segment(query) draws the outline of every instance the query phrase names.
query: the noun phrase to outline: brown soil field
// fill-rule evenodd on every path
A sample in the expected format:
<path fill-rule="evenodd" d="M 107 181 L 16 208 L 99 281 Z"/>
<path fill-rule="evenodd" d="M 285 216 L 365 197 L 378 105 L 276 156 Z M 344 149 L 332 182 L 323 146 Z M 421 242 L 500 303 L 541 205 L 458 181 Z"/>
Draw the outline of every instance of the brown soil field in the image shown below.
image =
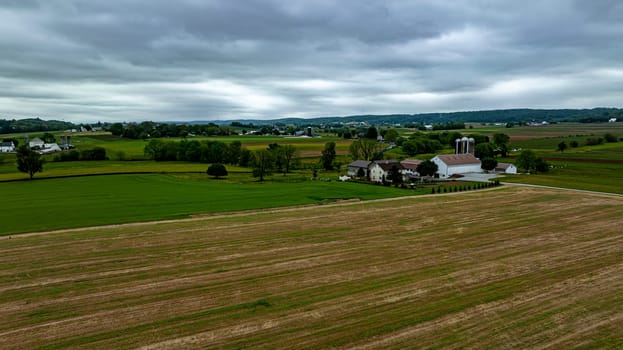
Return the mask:
<path fill-rule="evenodd" d="M 277 211 L 260 211 L 173 221 L 83 229 L 43 234 L 17 235 L 0 240 L 0 349 L 64 348 L 107 349 L 134 348 L 148 349 L 259 348 L 288 349 L 340 348 L 373 349 L 432 348 L 556 349 L 578 347 L 623 348 L 623 201 L 622 197 L 535 188 L 513 187 L 489 191 L 322 206 L 310 206 Z"/>

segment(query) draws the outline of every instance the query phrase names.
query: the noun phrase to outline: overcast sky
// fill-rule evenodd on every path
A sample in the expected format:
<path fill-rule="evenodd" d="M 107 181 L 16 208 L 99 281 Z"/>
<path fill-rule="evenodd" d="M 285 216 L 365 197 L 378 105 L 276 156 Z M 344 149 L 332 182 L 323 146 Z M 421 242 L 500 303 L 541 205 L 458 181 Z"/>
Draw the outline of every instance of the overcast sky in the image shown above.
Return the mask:
<path fill-rule="evenodd" d="M 229 0 L 91 0 L 1 0 L 0 5 L 0 118 L 40 117 L 76 121 L 207 120 L 221 119 L 332 116 L 362 114 L 416 113 L 507 108 L 565 108 L 622 107 L 623 103 L 623 0 L 478 1 L 398 0 L 394 1 L 338 0 L 281 1 Z"/>

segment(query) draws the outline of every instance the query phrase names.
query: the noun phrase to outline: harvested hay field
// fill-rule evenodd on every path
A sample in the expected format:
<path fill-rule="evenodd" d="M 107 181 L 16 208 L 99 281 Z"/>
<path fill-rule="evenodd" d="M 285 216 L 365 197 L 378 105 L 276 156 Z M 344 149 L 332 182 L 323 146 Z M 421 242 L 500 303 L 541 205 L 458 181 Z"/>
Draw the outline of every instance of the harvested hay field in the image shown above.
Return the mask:
<path fill-rule="evenodd" d="M 491 191 L 324 206 L 269 212 L 246 213 L 232 217 L 206 217 L 195 221 L 154 223 L 0 238 L 0 349 L 35 348 L 161 349 L 218 348 L 353 348 L 357 349 L 450 348 L 520 348 L 623 347 L 623 198 L 534 188 L 504 188 Z"/>

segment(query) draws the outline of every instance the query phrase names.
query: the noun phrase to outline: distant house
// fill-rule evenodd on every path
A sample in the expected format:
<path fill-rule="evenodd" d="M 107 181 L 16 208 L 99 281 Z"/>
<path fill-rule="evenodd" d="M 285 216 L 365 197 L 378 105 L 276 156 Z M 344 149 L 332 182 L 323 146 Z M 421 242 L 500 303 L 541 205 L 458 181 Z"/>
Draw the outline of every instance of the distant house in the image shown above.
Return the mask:
<path fill-rule="evenodd" d="M 43 148 L 44 144 L 45 144 L 44 141 L 39 138 L 35 138 L 29 141 L 29 147 L 31 148 L 40 147 L 38 148 Z"/>
<path fill-rule="evenodd" d="M 512 174 L 517 174 L 517 170 L 516 166 L 510 163 L 498 163 L 495 169 L 495 172 L 499 173 Z"/>
<path fill-rule="evenodd" d="M 412 159 L 407 159 L 402 161 L 401 160 L 400 164 L 402 167 L 401 172 L 403 175 L 403 180 L 408 182 L 411 178 L 415 177 L 419 177 L 420 175 L 417 171 L 417 167 L 421 162 L 422 164 L 422 160 Z"/>
<path fill-rule="evenodd" d="M 614 123 L 617 122 L 617 118 L 610 118 L 608 122 L 610 123 Z"/>
<path fill-rule="evenodd" d="M 482 173 L 481 165 L 481 161 L 472 154 L 468 153 L 466 154 L 452 154 L 438 155 L 432 158 L 431 161 L 438 165 L 438 173 L 440 178 L 447 178 L 455 174 L 476 173 Z"/>
<path fill-rule="evenodd" d="M 6 153 L 9 152 L 15 152 L 15 146 L 13 142 L 14 141 L 8 141 L 0 143 L 0 152 Z"/>
<path fill-rule="evenodd" d="M 371 161 L 361 160 L 357 160 L 347 165 L 347 172 L 348 176 L 352 177 L 366 177 L 368 176 L 370 164 L 372 163 Z M 360 174 L 363 174 L 363 176 L 360 176 Z"/>
<path fill-rule="evenodd" d="M 392 174 L 394 170 L 400 171 L 402 168 L 401 164 L 396 160 L 378 160 L 371 163 L 369 173 L 370 181 L 375 182 L 391 182 Z"/>

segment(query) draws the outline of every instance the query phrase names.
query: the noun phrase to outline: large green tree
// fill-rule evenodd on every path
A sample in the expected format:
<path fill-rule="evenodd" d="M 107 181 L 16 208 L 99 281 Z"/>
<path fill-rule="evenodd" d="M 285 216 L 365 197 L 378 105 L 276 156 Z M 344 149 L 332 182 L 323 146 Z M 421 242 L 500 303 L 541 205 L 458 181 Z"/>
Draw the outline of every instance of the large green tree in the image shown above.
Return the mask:
<path fill-rule="evenodd" d="M 386 131 L 384 136 L 384 140 L 388 142 L 395 142 L 399 135 L 398 131 L 395 129 L 391 128 Z"/>
<path fill-rule="evenodd" d="M 498 163 L 496 159 L 487 157 L 488 158 L 483 158 L 481 161 L 481 169 L 489 171 L 494 170 Z"/>
<path fill-rule="evenodd" d="M 374 126 L 370 126 L 372 127 L 369 127 L 365 135 L 365 138 L 373 140 L 377 140 L 378 135 L 378 131 Z"/>
<path fill-rule="evenodd" d="M 349 151 L 351 156 L 353 160 L 371 160 L 380 159 L 382 155 L 383 145 L 379 143 L 375 140 L 367 139 L 360 139 L 350 144 Z"/>
<path fill-rule="evenodd" d="M 492 158 L 494 155 L 494 149 L 491 143 L 480 143 L 482 144 L 477 144 L 475 147 L 475 155 L 476 157 L 481 159 L 488 158 Z"/>
<path fill-rule="evenodd" d="M 31 150 L 29 146 L 24 144 L 19 146 L 16 153 L 17 161 L 17 169 L 21 172 L 28 173 L 31 180 L 35 173 L 43 171 L 43 161 L 40 154 L 33 150 Z"/>
<path fill-rule="evenodd" d="M 227 176 L 228 174 L 226 168 L 223 164 L 219 163 L 214 163 L 208 167 L 207 172 L 208 175 L 213 176 L 217 179 L 222 176 Z"/>
<path fill-rule="evenodd" d="M 548 163 L 540 157 L 537 157 L 536 153 L 531 150 L 525 150 L 520 153 L 516 160 L 517 168 L 523 169 L 532 173 L 545 172 L 549 171 L 549 163 Z"/>
<path fill-rule="evenodd" d="M 527 171 L 532 171 L 535 169 L 537 156 L 535 152 L 531 150 L 523 150 L 516 159 L 516 163 L 518 168 Z"/>
<path fill-rule="evenodd" d="M 426 160 L 418 165 L 416 169 L 420 176 L 434 176 L 434 174 L 438 171 L 438 167 L 437 164 L 429 160 Z"/>
<path fill-rule="evenodd" d="M 334 166 L 334 162 L 336 157 L 336 152 L 335 148 L 336 146 L 335 142 L 327 142 L 323 151 L 322 152 L 320 161 L 322 166 L 325 170 L 332 170 Z"/>
<path fill-rule="evenodd" d="M 264 181 L 264 177 L 271 174 L 273 169 L 274 163 L 271 152 L 266 149 L 258 150 L 253 153 L 252 165 L 253 167 L 253 177 L 259 178 L 259 181 Z"/>
<path fill-rule="evenodd" d="M 285 170 L 286 173 L 289 173 L 292 165 L 295 160 L 296 156 L 297 158 L 298 151 L 295 146 L 288 144 L 282 146 L 281 151 L 283 155 Z"/>
<path fill-rule="evenodd" d="M 505 158 L 508 154 L 509 145 L 510 137 L 506 134 L 501 133 L 497 133 L 493 135 L 493 142 L 495 153 L 500 155 Z"/>

